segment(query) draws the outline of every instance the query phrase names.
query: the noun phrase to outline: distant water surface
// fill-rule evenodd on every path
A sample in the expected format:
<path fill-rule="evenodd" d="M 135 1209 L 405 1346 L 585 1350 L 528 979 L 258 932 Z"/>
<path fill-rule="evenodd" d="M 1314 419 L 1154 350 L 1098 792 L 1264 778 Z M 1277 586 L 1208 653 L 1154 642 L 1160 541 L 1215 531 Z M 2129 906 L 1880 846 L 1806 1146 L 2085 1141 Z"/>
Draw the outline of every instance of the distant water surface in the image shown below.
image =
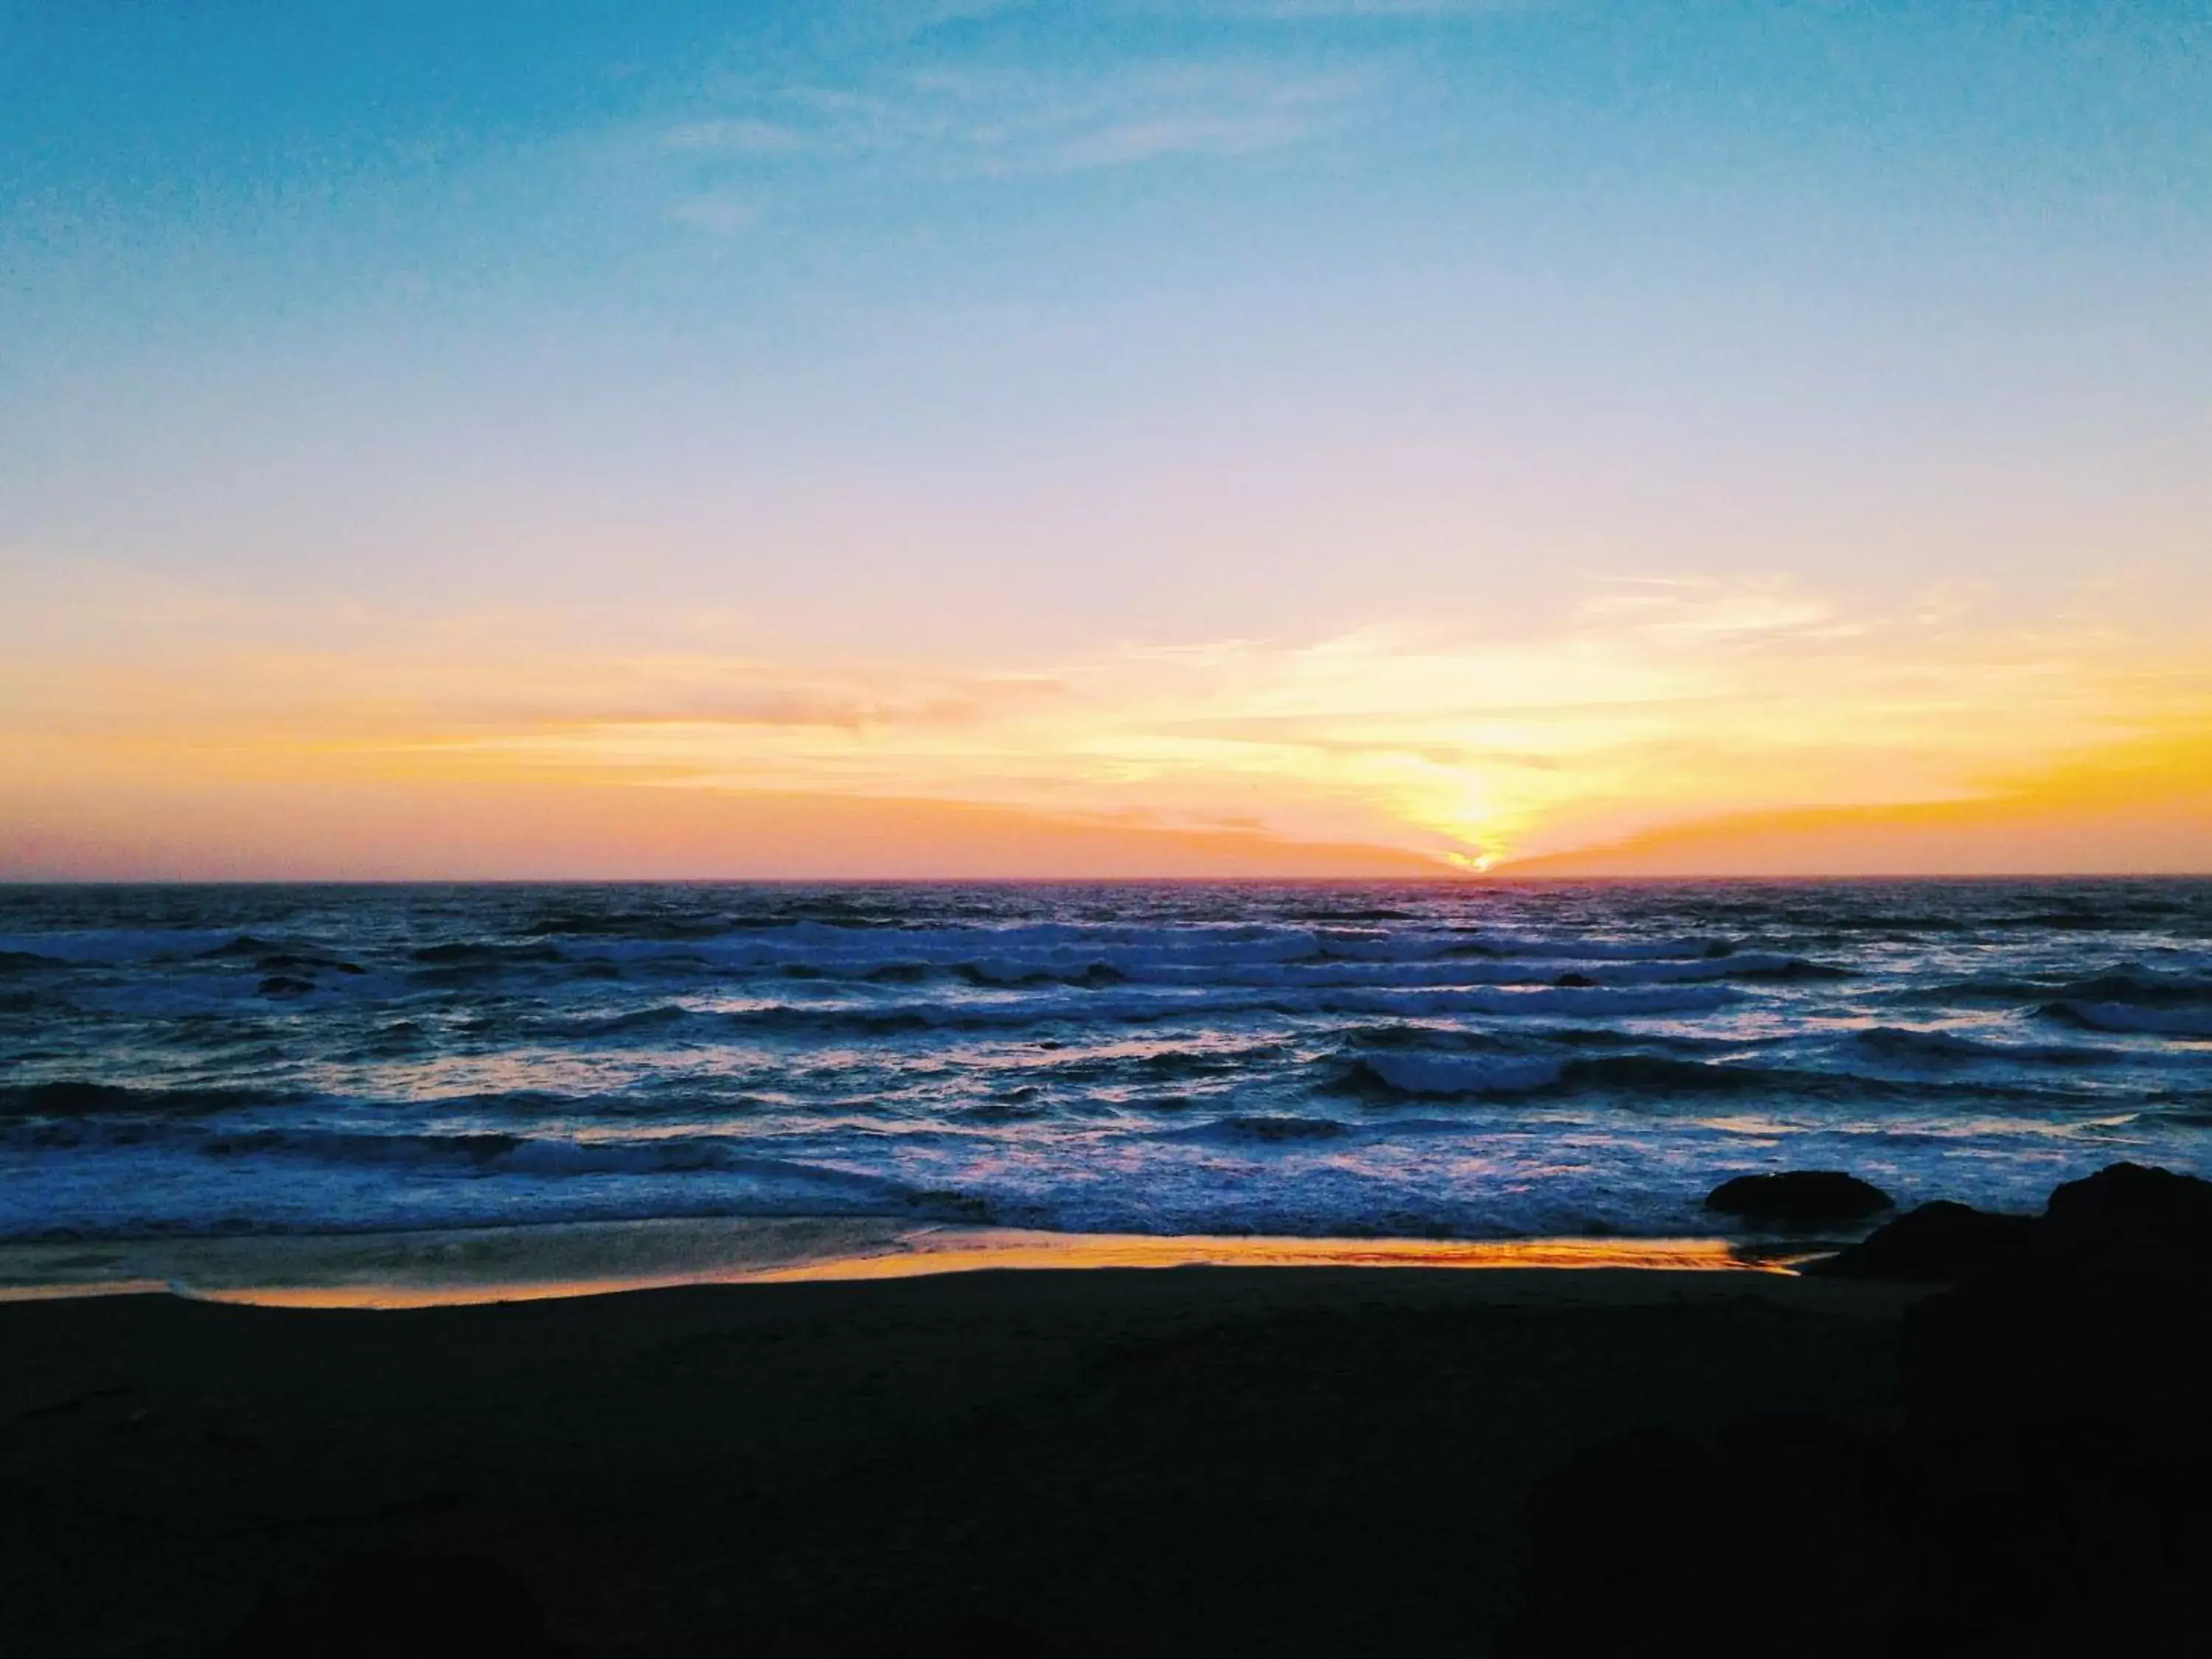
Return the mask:
<path fill-rule="evenodd" d="M 1848 1167 L 1899 1194 L 2032 1208 L 2055 1182 L 2124 1157 L 2205 1173 L 2212 1150 L 2212 881 L 1996 883 L 0 887 L 0 1238 L 380 1229 L 684 1216 L 876 1215 L 1085 1231 L 1487 1237 L 1711 1232 L 1701 1195 L 1729 1173 L 1789 1167 Z"/>

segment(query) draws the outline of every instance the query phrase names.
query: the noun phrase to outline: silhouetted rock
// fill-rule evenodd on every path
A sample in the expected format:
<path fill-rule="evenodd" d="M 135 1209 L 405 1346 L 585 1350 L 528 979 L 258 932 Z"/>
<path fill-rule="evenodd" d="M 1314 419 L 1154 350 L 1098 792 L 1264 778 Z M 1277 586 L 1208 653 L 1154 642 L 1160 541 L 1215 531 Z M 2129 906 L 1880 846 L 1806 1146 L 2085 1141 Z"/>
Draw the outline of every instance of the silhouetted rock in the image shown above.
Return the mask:
<path fill-rule="evenodd" d="M 343 1556 L 300 1590 L 266 1600 L 210 1659 L 561 1659 L 565 1650 L 551 1641 L 532 1595 L 510 1571 L 493 1561 L 470 1556 L 390 1551 Z"/>
<path fill-rule="evenodd" d="M 1881 1189 L 1848 1173 L 1838 1171 L 1795 1171 L 1735 1177 L 1716 1188 L 1705 1199 L 1705 1208 L 1758 1223 L 1790 1226 L 1810 1226 L 1861 1220 L 1893 1206 L 1893 1200 Z"/>
<path fill-rule="evenodd" d="M 2212 1182 L 2124 1163 L 2058 1188 L 2030 1234 L 2031 1247 L 1963 1279 L 1955 1290 L 1915 1310 L 1906 1326 L 1907 1395 L 1923 1418 L 2025 1420 L 2076 1414 L 2122 1416 L 2136 1425 L 2163 1420 L 2181 1435 L 2212 1431 L 2212 1302 L 2203 1292 L 2212 1267 Z"/>
<path fill-rule="evenodd" d="M 1984 1272 L 2021 1259 L 2033 1247 L 2041 1228 L 2035 1218 L 1983 1212 L 1950 1200 L 1936 1200 L 1910 1211 L 1883 1225 L 1866 1239 L 1802 1270 L 1810 1274 L 1900 1280 L 1945 1280 Z"/>
<path fill-rule="evenodd" d="M 2053 1190 L 2046 1208 L 2045 1220 L 2052 1249 L 2075 1257 L 2116 1249 L 2176 1250 L 2197 1254 L 2212 1252 L 2212 1182 L 2157 1168 L 2122 1162 Z"/>
<path fill-rule="evenodd" d="M 1900 1352 L 1904 1420 L 1896 1431 L 1863 1437 L 1840 1425 L 1730 1425 L 1710 1440 L 1646 1433 L 1586 1456 L 1545 1481 L 1533 1498 L 1522 1600 L 1505 1652 L 1514 1659 L 1727 1659 L 1737 1654 L 1885 1654 L 1895 1659 L 1983 1659 L 2198 1651 L 2212 1623 L 2212 1182 L 2122 1164 L 2057 1189 L 2043 1217 L 1999 1216 L 1945 1202 L 1916 1208 L 1824 1266 L 1833 1274 L 1955 1281 L 1909 1311 Z"/>

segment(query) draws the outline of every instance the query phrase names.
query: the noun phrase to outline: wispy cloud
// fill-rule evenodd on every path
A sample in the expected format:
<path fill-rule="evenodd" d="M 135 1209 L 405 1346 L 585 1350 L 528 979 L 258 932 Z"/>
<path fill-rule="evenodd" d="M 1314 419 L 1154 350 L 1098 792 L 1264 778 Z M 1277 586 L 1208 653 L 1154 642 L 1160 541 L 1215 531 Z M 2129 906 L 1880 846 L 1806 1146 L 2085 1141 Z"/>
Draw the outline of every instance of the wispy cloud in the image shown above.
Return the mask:
<path fill-rule="evenodd" d="M 1025 67 L 908 70 L 850 86 L 728 84 L 701 111 L 663 128 L 659 146 L 672 156 L 768 167 L 791 161 L 864 162 L 924 174 L 954 175 L 1056 172 L 1132 165 L 1173 156 L 1249 155 L 1297 145 L 1351 122 L 1381 88 L 1372 70 L 1297 70 L 1248 64 L 1150 61 L 1079 74 Z"/>

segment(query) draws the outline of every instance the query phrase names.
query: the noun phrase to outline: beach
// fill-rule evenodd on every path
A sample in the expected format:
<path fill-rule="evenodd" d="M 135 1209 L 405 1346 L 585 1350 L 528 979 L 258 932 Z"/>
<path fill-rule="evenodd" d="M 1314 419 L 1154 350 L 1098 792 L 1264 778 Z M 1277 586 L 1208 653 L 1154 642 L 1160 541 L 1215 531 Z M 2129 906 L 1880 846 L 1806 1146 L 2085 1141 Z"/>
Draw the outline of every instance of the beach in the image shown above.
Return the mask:
<path fill-rule="evenodd" d="M 397 1312 L 226 1305 L 152 1294 L 47 1299 L 0 1306 L 0 1556 L 9 1653 L 191 1655 L 220 1650 L 256 1613 L 344 1561 L 393 1551 L 483 1559 L 468 1570 L 514 1575 L 559 1651 L 592 1656 L 960 1651 L 1188 1653 L 1491 1652 L 1516 1600 L 1524 1504 L 1538 1480 L 1582 1450 L 1644 1425 L 1703 1432 L 1750 1413 L 1810 1412 L 1878 1429 L 1895 1416 L 1899 1321 L 1925 1290 L 1736 1271 L 1208 1268 L 964 1273 L 886 1281 L 726 1285 Z"/>

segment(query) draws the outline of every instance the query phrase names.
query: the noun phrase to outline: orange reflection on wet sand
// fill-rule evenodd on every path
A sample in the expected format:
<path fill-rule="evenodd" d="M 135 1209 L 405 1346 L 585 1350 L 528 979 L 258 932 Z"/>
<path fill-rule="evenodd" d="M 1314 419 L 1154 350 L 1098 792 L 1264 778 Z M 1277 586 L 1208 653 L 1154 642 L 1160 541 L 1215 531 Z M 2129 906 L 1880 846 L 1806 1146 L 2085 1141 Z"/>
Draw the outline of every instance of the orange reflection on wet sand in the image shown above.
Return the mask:
<path fill-rule="evenodd" d="M 396 1280 L 300 1285 L 175 1286 L 180 1293 L 207 1300 L 284 1308 L 398 1310 L 574 1297 L 701 1285 L 781 1284 L 891 1279 L 983 1271 L 1265 1267 L 1649 1269 L 1787 1273 L 1793 1258 L 1754 1255 L 1721 1239 L 1630 1240 L 1572 1238 L 1491 1242 L 1059 1234 L 951 1229 L 908 1233 L 889 1249 L 725 1269 L 705 1267 L 676 1274 L 436 1283 Z"/>

